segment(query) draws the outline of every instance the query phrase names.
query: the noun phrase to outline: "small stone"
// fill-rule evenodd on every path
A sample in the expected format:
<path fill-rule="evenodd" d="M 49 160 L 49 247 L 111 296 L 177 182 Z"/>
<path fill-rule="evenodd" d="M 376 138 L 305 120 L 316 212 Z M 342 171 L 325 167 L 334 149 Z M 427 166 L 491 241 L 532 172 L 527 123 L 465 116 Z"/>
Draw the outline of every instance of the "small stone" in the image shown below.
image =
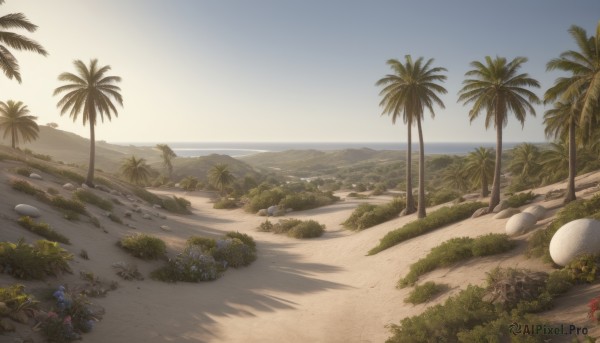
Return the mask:
<path fill-rule="evenodd" d="M 130 218 L 132 217 L 132 212 L 130 211 L 126 211 L 124 214 L 125 217 Z"/>
<path fill-rule="evenodd" d="M 151 216 L 149 214 L 145 213 L 143 215 L 142 213 L 142 218 L 147 219 L 151 219 Z"/>
<path fill-rule="evenodd" d="M 160 225 L 160 229 L 164 231 L 168 231 L 168 232 L 172 231 L 170 227 L 166 225 L 162 225 L 161 227 Z"/>
<path fill-rule="evenodd" d="M 134 209 L 134 212 L 138 213 L 142 213 L 142 209 L 138 207 Z"/>
<path fill-rule="evenodd" d="M 40 180 L 42 180 L 42 179 L 41 175 L 40 175 L 36 173 L 31 173 L 29 176 L 29 178 Z"/>
<path fill-rule="evenodd" d="M 515 208 L 508 208 L 501 211 L 493 216 L 493 219 L 504 219 L 509 218 L 516 214 L 520 213 L 520 210 Z"/>
<path fill-rule="evenodd" d="M 153 207 L 153 208 L 158 209 L 162 209 L 162 206 L 158 204 L 154 204 Z"/>
<path fill-rule="evenodd" d="M 536 220 L 542 220 L 545 215 L 547 211 L 546 208 L 540 205 L 534 205 L 527 208 L 522 212 L 526 213 L 530 213 L 533 214 L 536 218 Z"/>
<path fill-rule="evenodd" d="M 476 210 L 471 217 L 472 218 L 477 218 L 481 216 L 485 215 L 489 213 L 489 208 L 485 207 L 483 207 Z"/>
<path fill-rule="evenodd" d="M 70 191 L 74 191 L 76 188 L 73 184 L 69 183 L 67 183 L 63 185 L 63 188 L 66 190 Z"/>
<path fill-rule="evenodd" d="M 508 202 L 506 200 L 502 200 L 495 208 L 494 206 L 493 213 L 498 213 L 507 208 L 508 208 Z"/>
<path fill-rule="evenodd" d="M 506 234 L 510 236 L 517 236 L 525 233 L 534 226 L 537 221 L 535 216 L 530 213 L 519 213 L 512 216 L 507 222 L 505 228 Z"/>
<path fill-rule="evenodd" d="M 160 218 L 163 219 L 167 219 L 167 216 L 163 214 L 160 214 Z"/>
<path fill-rule="evenodd" d="M 257 213 L 258 216 L 267 216 L 268 212 L 267 214 L 267 209 L 260 209 Z"/>
<path fill-rule="evenodd" d="M 85 189 L 89 189 L 90 188 L 86 183 L 82 183 L 81 187 Z"/>
<path fill-rule="evenodd" d="M 128 223 L 124 225 L 126 225 L 126 226 L 132 229 L 138 229 L 136 227 L 129 223 Z"/>
<path fill-rule="evenodd" d="M 110 190 L 109 194 L 110 193 L 112 195 L 117 195 L 117 196 L 121 195 L 118 191 L 114 190 Z"/>
<path fill-rule="evenodd" d="M 19 204 L 15 206 L 14 210 L 19 214 L 24 216 L 28 216 L 34 218 L 40 217 L 41 216 L 41 212 L 35 207 L 30 205 L 24 204 Z"/>
<path fill-rule="evenodd" d="M 153 215 L 156 217 L 160 217 L 160 213 L 158 212 L 153 212 Z"/>

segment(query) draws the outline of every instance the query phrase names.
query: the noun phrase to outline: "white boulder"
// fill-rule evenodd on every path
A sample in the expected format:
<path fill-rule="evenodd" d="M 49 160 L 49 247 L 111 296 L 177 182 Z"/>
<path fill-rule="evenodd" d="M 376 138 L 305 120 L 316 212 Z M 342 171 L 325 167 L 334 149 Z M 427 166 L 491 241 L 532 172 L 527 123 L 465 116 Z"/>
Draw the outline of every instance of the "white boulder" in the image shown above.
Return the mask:
<path fill-rule="evenodd" d="M 508 202 L 506 200 L 503 200 L 493 209 L 493 213 L 498 213 L 508 208 Z"/>
<path fill-rule="evenodd" d="M 489 208 L 485 207 L 481 208 L 480 208 L 475 211 L 474 212 L 471 217 L 472 218 L 476 218 L 480 217 L 489 213 Z"/>
<path fill-rule="evenodd" d="M 41 216 L 41 212 L 35 207 L 30 205 L 24 204 L 19 204 L 15 206 L 14 210 L 19 214 L 23 216 L 28 216 L 34 218 L 40 217 Z"/>
<path fill-rule="evenodd" d="M 545 215 L 547 211 L 546 208 L 540 205 L 534 205 L 527 208 L 522 212 L 526 213 L 530 213 L 534 215 L 538 221 L 544 218 Z"/>
<path fill-rule="evenodd" d="M 268 216 L 275 216 L 277 211 L 278 211 L 278 206 L 277 206 L 274 205 L 267 208 L 267 212 Z"/>
<path fill-rule="evenodd" d="M 42 178 L 39 174 L 35 173 L 32 173 L 28 176 L 33 179 L 42 180 Z"/>
<path fill-rule="evenodd" d="M 530 213 L 519 213 L 512 216 L 507 222 L 505 228 L 506 234 L 510 236 L 517 236 L 523 234 L 533 227 L 537 221 L 535 216 Z"/>
<path fill-rule="evenodd" d="M 76 188 L 73 184 L 69 183 L 67 183 L 63 185 L 63 188 L 66 190 L 70 191 L 74 191 Z"/>
<path fill-rule="evenodd" d="M 501 211 L 493 216 L 494 219 L 504 219 L 509 218 L 516 214 L 521 213 L 519 209 L 513 208 L 508 208 Z"/>
<path fill-rule="evenodd" d="M 564 225 L 555 233 L 550 242 L 549 249 L 551 257 L 556 264 L 564 266 L 580 255 L 585 253 L 596 254 L 600 253 L 600 221 L 592 219 L 577 219 Z"/>
<path fill-rule="evenodd" d="M 258 216 L 267 216 L 268 212 L 267 214 L 267 209 L 260 209 L 257 213 Z"/>

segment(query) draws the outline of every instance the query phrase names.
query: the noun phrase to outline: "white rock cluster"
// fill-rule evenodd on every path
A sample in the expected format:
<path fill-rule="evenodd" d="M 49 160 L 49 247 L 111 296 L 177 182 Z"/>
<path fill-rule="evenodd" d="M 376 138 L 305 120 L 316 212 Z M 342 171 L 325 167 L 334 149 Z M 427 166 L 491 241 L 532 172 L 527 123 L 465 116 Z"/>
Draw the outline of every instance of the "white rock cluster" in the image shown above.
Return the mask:
<path fill-rule="evenodd" d="M 562 226 L 554 235 L 551 240 L 549 248 L 551 257 L 556 264 L 564 266 L 580 255 L 585 253 L 596 254 L 600 253 L 600 221 L 592 219 L 577 219 Z"/>

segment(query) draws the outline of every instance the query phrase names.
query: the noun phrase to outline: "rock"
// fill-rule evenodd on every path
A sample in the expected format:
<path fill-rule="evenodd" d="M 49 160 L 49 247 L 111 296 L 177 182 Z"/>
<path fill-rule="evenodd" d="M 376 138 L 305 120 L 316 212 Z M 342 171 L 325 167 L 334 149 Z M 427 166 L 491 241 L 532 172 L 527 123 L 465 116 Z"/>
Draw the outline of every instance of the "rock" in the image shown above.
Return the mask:
<path fill-rule="evenodd" d="M 552 190 L 545 194 L 545 201 L 557 199 L 564 197 L 566 193 L 566 190 L 564 189 L 554 189 L 556 190 Z"/>
<path fill-rule="evenodd" d="M 158 209 L 162 209 L 162 206 L 158 204 L 154 204 L 153 207 L 153 208 Z"/>
<path fill-rule="evenodd" d="M 164 231 L 168 231 L 168 232 L 172 231 L 170 227 L 166 225 L 162 225 L 161 227 L 160 225 L 160 229 Z"/>
<path fill-rule="evenodd" d="M 15 206 L 14 210 L 19 214 L 24 216 L 28 216 L 34 218 L 40 217 L 41 216 L 41 212 L 35 207 L 30 205 L 24 204 L 19 204 Z"/>
<path fill-rule="evenodd" d="M 145 213 L 143 215 L 142 213 L 142 218 L 147 219 L 151 219 L 151 216 L 149 214 Z"/>
<path fill-rule="evenodd" d="M 559 265 L 564 266 L 580 255 L 585 253 L 596 254 L 600 253 L 600 221 L 592 219 L 577 219 L 564 225 L 555 233 L 550 242 L 549 249 L 552 260 Z"/>
<path fill-rule="evenodd" d="M 135 226 L 129 223 L 126 223 L 125 225 L 130 228 L 133 229 L 137 229 Z"/>
<path fill-rule="evenodd" d="M 76 188 L 73 184 L 69 183 L 67 183 L 63 185 L 63 188 L 66 190 L 70 191 L 74 191 Z"/>
<path fill-rule="evenodd" d="M 523 234 L 533 227 L 537 221 L 535 216 L 530 213 L 519 213 L 512 216 L 507 222 L 505 228 L 506 234 L 510 236 L 517 236 Z"/>
<path fill-rule="evenodd" d="M 471 217 L 472 218 L 477 218 L 481 216 L 485 215 L 489 213 L 489 208 L 485 207 L 484 207 L 476 210 Z"/>
<path fill-rule="evenodd" d="M 154 216 L 159 218 L 160 217 L 160 213 L 158 212 L 153 212 L 153 214 Z"/>
<path fill-rule="evenodd" d="M 509 218 L 516 214 L 521 213 L 519 209 L 513 208 L 508 208 L 501 211 L 493 216 L 494 219 L 502 219 Z"/>
<path fill-rule="evenodd" d="M 274 206 L 271 206 L 267 208 L 267 212 L 268 216 L 275 216 L 275 215 L 278 210 L 278 206 L 272 205 Z"/>
<path fill-rule="evenodd" d="M 258 216 L 267 216 L 268 214 L 267 209 L 260 209 L 257 213 Z"/>
<path fill-rule="evenodd" d="M 407 208 L 403 209 L 400 213 L 399 216 L 405 216 L 407 212 L 406 209 Z"/>
<path fill-rule="evenodd" d="M 119 196 L 121 195 L 118 191 L 114 190 L 110 190 L 110 192 L 108 192 L 112 195 L 116 195 Z"/>
<path fill-rule="evenodd" d="M 133 213 L 130 211 L 126 211 L 124 214 L 125 217 L 130 218 L 131 218 Z"/>
<path fill-rule="evenodd" d="M 89 189 L 90 188 L 86 183 L 82 183 L 81 187 L 85 189 Z"/>
<path fill-rule="evenodd" d="M 527 208 L 522 212 L 525 213 L 529 213 L 533 214 L 536 218 L 537 221 L 541 220 L 545 215 L 547 211 L 546 208 L 540 205 L 534 205 Z"/>
<path fill-rule="evenodd" d="M 495 208 L 494 206 L 493 213 L 498 213 L 507 208 L 508 208 L 508 202 L 506 200 L 502 200 Z"/>
<path fill-rule="evenodd" d="M 31 173 L 29 176 L 29 178 L 40 180 L 42 180 L 42 179 L 41 175 L 40 175 L 36 173 Z"/>
<path fill-rule="evenodd" d="M 167 216 L 163 214 L 160 214 L 160 218 L 163 219 L 167 219 Z"/>
<path fill-rule="evenodd" d="M 138 213 L 142 213 L 142 209 L 140 207 L 136 207 L 134 210 L 134 212 Z"/>
<path fill-rule="evenodd" d="M 14 332 L 16 328 L 14 324 L 8 319 L 7 318 L 4 318 L 0 319 L 0 332 Z"/>

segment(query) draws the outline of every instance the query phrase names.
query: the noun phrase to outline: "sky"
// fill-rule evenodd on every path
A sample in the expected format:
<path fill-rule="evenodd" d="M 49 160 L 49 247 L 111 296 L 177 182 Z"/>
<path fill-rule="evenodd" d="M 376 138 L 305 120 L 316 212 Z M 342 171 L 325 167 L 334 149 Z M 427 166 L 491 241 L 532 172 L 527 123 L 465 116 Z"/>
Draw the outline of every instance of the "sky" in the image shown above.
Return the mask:
<path fill-rule="evenodd" d="M 431 142 L 491 142 L 496 139 L 493 129 L 485 131 L 483 118 L 468 123 L 469 107 L 456 102 L 470 62 L 489 56 L 515 57 L 524 56 L 530 60 L 521 69 L 542 84 L 535 92 L 541 97 L 561 73 L 544 71 L 546 63 L 564 51 L 577 48 L 567 30 L 577 24 L 592 34 L 600 18 L 600 0 L 561 1 L 553 0 L 360 1 L 356 0 L 67 0 L 7 0 L 0 8 L 0 15 L 22 11 L 39 28 L 35 33 L 13 30 L 37 41 L 48 50 L 49 56 L 11 50 L 19 61 L 23 83 L 0 76 L 0 100 L 22 100 L 42 125 L 54 121 L 61 129 L 89 137 L 89 127 L 60 113 L 53 90 L 61 84 L 56 77 L 63 72 L 75 72 L 72 61 L 97 58 L 100 64 L 111 66 L 110 75 L 120 76 L 124 107 L 119 109 L 118 117 L 96 125 L 96 139 L 112 142 L 389 142 L 406 140 L 407 130 L 400 120 L 393 126 L 390 117 L 381 115 L 379 89 L 374 82 L 391 72 L 385 61 L 391 58 L 403 59 L 408 53 L 414 57 L 434 58 L 434 66 L 447 68 L 446 95 L 441 96 L 446 108 L 436 107 L 434 120 L 427 112 L 423 127 L 424 140 Z M 544 105 L 536 106 L 537 117 L 528 117 L 523 128 L 513 117 L 504 131 L 504 142 L 545 142 L 543 126 Z"/>

